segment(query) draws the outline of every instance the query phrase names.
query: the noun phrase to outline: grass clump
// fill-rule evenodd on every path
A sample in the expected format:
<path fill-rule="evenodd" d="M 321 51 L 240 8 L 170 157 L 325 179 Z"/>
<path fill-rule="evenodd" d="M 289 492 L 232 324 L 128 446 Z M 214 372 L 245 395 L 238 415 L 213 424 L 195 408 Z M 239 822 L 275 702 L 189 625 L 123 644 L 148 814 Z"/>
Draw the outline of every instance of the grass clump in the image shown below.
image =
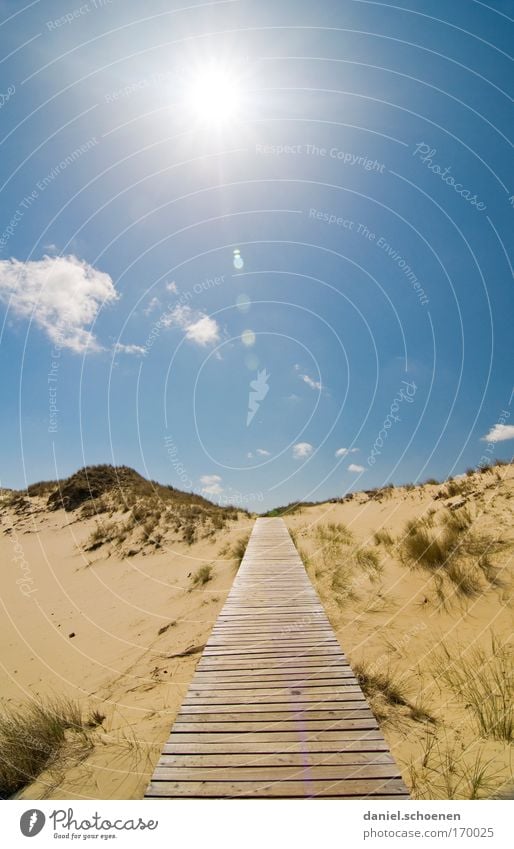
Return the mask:
<path fill-rule="evenodd" d="M 394 545 L 394 540 L 390 532 L 386 529 L 380 529 L 374 533 L 374 541 L 377 546 L 381 544 L 387 547 Z"/>
<path fill-rule="evenodd" d="M 351 544 L 353 540 L 353 536 L 347 526 L 342 523 L 329 522 L 325 524 L 321 524 L 316 527 L 316 537 L 319 543 L 328 547 L 341 544 L 346 545 Z"/>
<path fill-rule="evenodd" d="M 237 560 L 237 568 L 239 568 L 247 548 L 250 537 L 250 533 L 247 533 L 238 539 L 233 545 L 231 549 L 231 553 L 232 559 Z"/>
<path fill-rule="evenodd" d="M 482 748 L 475 744 L 467 753 L 459 741 L 446 738 L 440 739 L 431 731 L 427 731 L 426 739 L 423 743 L 421 756 L 415 760 L 411 759 L 409 770 L 412 796 L 417 799 L 478 799 L 489 798 L 498 791 L 501 781 L 502 771 L 495 768 L 495 758 L 486 759 Z"/>
<path fill-rule="evenodd" d="M 460 595 L 470 597 L 475 596 L 489 586 L 501 586 L 499 572 L 491 562 L 489 556 L 498 544 L 487 535 L 471 531 L 472 517 L 466 507 L 453 511 L 447 510 L 442 517 L 440 527 L 433 531 L 424 519 L 412 520 L 407 523 L 400 551 L 403 559 L 410 564 L 430 571 L 438 581 L 438 593 L 442 599 L 444 592 L 442 581 L 444 577 L 448 578 Z"/>
<path fill-rule="evenodd" d="M 77 747 L 76 754 L 84 753 L 90 749 L 92 744 L 87 735 L 87 730 L 103 722 L 104 717 L 96 710 L 89 719 L 84 719 L 80 705 L 70 700 L 57 698 L 44 704 L 30 703 L 19 708 L 10 707 L 0 714 L 0 798 L 8 798 L 36 779 L 44 770 L 55 762 L 68 740 L 69 734 L 73 734 Z"/>
<path fill-rule="evenodd" d="M 407 524 L 405 530 L 405 535 L 402 545 L 403 552 L 409 560 L 413 561 L 418 565 L 430 569 L 438 568 L 444 565 L 451 551 L 449 538 L 445 541 L 431 535 L 421 521 L 417 520 L 410 520 Z"/>
<path fill-rule="evenodd" d="M 396 709 L 402 709 L 401 716 L 419 722 L 434 722 L 433 717 L 425 710 L 418 705 L 412 703 L 405 693 L 405 682 L 399 677 L 395 677 L 391 670 L 385 670 L 379 671 L 369 664 L 361 663 L 353 666 L 354 673 L 375 715 L 379 721 L 390 722 L 400 717 Z"/>
<path fill-rule="evenodd" d="M 383 567 L 377 554 L 373 549 L 367 548 L 358 548 L 355 552 L 355 558 L 357 565 L 367 573 L 371 580 L 376 580 L 383 570 Z"/>
<path fill-rule="evenodd" d="M 514 741 L 514 704 L 511 696 L 514 691 L 514 665 L 510 646 L 491 634 L 490 652 L 482 648 L 464 649 L 460 654 L 453 654 L 444 645 L 435 664 L 435 670 L 438 677 L 458 698 L 472 714 L 477 728 L 482 737 L 510 743 Z"/>
<path fill-rule="evenodd" d="M 118 526 L 113 522 L 100 522 L 91 533 L 85 545 L 85 551 L 93 551 L 99 548 L 103 545 L 115 539 L 118 532 Z"/>
<path fill-rule="evenodd" d="M 202 586 L 212 580 L 213 574 L 213 568 L 211 564 L 200 566 L 200 568 L 193 574 L 191 581 L 192 580 L 193 587 Z"/>
<path fill-rule="evenodd" d="M 467 492 L 468 488 L 467 481 L 456 481 L 453 479 L 447 482 L 447 496 L 452 497 L 463 494 L 465 492 Z"/>

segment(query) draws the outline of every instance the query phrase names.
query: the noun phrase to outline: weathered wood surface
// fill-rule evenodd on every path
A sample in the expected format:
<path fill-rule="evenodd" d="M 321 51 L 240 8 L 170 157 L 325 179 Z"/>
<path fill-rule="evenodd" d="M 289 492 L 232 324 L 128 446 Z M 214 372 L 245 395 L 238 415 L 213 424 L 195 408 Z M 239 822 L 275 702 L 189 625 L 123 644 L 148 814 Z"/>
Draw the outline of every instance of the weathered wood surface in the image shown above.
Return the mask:
<path fill-rule="evenodd" d="M 355 798 L 394 799 L 408 798 L 408 792 L 375 719 L 333 631 L 282 519 L 258 519 L 236 578 L 200 660 L 196 672 L 164 747 L 145 798 L 211 797 Z"/>

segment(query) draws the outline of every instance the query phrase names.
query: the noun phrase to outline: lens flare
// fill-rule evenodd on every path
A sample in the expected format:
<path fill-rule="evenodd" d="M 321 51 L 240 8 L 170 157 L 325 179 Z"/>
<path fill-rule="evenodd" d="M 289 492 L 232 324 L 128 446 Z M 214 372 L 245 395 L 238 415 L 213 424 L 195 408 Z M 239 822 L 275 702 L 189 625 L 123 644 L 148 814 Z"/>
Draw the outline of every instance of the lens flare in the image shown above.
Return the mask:
<path fill-rule="evenodd" d="M 233 263 L 236 270 L 241 270 L 244 266 L 244 261 L 238 249 L 237 249 L 232 253 L 234 254 Z"/>
<path fill-rule="evenodd" d="M 243 330 L 241 337 L 242 343 L 247 347 L 251 347 L 255 344 L 256 338 L 254 331 L 250 329 Z"/>

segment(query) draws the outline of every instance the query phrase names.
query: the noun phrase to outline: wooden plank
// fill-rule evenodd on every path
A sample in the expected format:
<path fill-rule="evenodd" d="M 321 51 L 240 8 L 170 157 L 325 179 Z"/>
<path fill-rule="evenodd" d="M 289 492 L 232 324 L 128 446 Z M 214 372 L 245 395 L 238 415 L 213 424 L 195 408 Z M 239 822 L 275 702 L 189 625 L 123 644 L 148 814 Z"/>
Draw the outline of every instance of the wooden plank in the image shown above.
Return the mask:
<path fill-rule="evenodd" d="M 252 753 L 238 754 L 234 753 L 200 754 L 191 755 L 179 753 L 172 754 L 163 752 L 157 766 L 163 768 L 185 768 L 192 767 L 197 768 L 216 767 L 223 770 L 229 767 L 272 767 L 285 766 L 307 768 L 317 766 L 352 766 L 382 764 L 392 764 L 393 760 L 389 752 L 385 751 L 378 752 L 374 751 L 316 752 L 308 754 L 304 752 L 288 753 L 278 753 L 273 751 L 269 753 L 250 754 Z"/>
<path fill-rule="evenodd" d="M 270 782 L 266 783 L 233 781 L 190 782 L 152 781 L 146 794 L 146 798 L 177 798 L 184 797 L 197 798 L 201 797 L 220 798 L 249 798 L 257 796 L 263 798 L 314 798 L 329 795 L 338 798 L 363 798 L 381 796 L 388 798 L 408 798 L 405 786 L 400 779 L 371 780 L 367 779 L 345 779 L 338 781 L 302 781 Z"/>
<path fill-rule="evenodd" d="M 366 779 L 391 779 L 400 778 L 397 765 L 393 762 L 386 764 L 359 764 L 310 766 L 306 767 L 292 765 L 276 766 L 272 767 L 255 765 L 234 767 L 230 772 L 232 780 L 260 782 L 302 780 L 308 781 L 317 780 Z M 179 781 L 227 781 L 227 769 L 223 767 L 219 768 L 203 766 L 199 767 L 188 767 L 164 766 L 158 763 L 152 780 Z"/>
<path fill-rule="evenodd" d="M 325 714 L 334 715 L 341 711 L 369 710 L 366 700 L 361 696 L 357 695 L 353 700 L 326 702 L 318 698 L 313 701 L 303 701 L 299 698 L 292 697 L 289 701 L 275 702 L 270 701 L 262 702 L 249 701 L 222 703 L 205 701 L 199 704 L 188 700 L 183 702 L 179 717 L 184 714 L 193 715 L 205 715 L 208 711 L 210 716 L 216 715 L 222 722 L 227 714 L 232 714 L 236 712 L 242 714 L 257 714 L 281 713 L 283 719 L 283 713 L 295 715 L 301 713 L 308 713 L 308 718 L 321 711 Z"/>
<path fill-rule="evenodd" d="M 203 731 L 199 733 L 183 733 L 174 728 L 165 745 L 187 745 L 199 743 L 207 745 L 251 745 L 260 746 L 265 745 L 280 746 L 288 751 L 295 746 L 325 746 L 333 743 L 339 745 L 347 741 L 370 740 L 383 740 L 383 736 L 376 725 L 368 730 L 356 729 L 311 731 L 305 733 L 300 739 L 297 732 L 272 731 L 265 729 L 258 732 L 212 733 L 207 733 Z"/>
<path fill-rule="evenodd" d="M 147 798 L 209 797 L 218 798 L 408 798 L 408 793 L 383 736 L 329 622 L 282 520 L 257 519 L 236 579 L 201 656 L 195 674 L 164 747 L 147 792 Z"/>
<path fill-rule="evenodd" d="M 207 757 L 212 755 L 216 763 L 225 764 L 224 758 L 237 757 L 245 758 L 258 756 L 270 758 L 270 763 L 277 763 L 288 758 L 297 758 L 301 760 L 324 757 L 351 758 L 369 753 L 372 757 L 381 754 L 391 757 L 386 743 L 382 738 L 374 740 L 364 740 L 359 738 L 340 741 L 326 741 L 322 743 L 302 742 L 287 743 L 278 741 L 278 745 L 271 743 L 200 743 L 166 743 L 161 754 L 161 759 L 166 755 L 178 755 L 182 758 L 186 757 Z M 342 743 L 345 744 L 342 752 Z"/>
<path fill-rule="evenodd" d="M 377 722 L 373 718 L 357 717 L 350 719 L 341 718 L 325 720 L 321 719 L 311 720 L 299 716 L 297 720 L 254 721 L 246 721 L 242 719 L 221 722 L 215 721 L 207 722 L 195 720 L 186 722 L 178 718 L 175 723 L 176 730 L 183 732 L 208 732 L 238 733 L 258 731 L 294 731 L 298 735 L 312 731 L 327 731 L 357 729 L 364 730 L 378 728 Z"/>
<path fill-rule="evenodd" d="M 226 688 L 225 685 L 218 685 L 211 696 L 211 689 L 199 689 L 189 690 L 184 703 L 189 702 L 193 704 L 208 702 L 214 704 L 224 704 L 233 699 L 247 701 L 255 703 L 265 701 L 279 702 L 292 700 L 309 701 L 331 698 L 337 701 L 341 699 L 362 698 L 362 692 L 358 686 L 332 687 L 305 686 L 301 687 L 281 687 L 254 689 Z"/>

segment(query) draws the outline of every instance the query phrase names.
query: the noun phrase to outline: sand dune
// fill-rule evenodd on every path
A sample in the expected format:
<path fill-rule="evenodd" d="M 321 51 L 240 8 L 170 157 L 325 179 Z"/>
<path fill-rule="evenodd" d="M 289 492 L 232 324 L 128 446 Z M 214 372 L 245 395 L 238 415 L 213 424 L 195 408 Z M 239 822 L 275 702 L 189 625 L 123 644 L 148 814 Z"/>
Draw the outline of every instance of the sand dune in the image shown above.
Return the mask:
<path fill-rule="evenodd" d="M 24 798 L 141 798 L 204 645 L 237 571 L 237 554 L 254 520 L 241 512 L 223 518 L 196 511 L 193 532 L 184 519 L 171 522 L 165 513 L 133 525 L 125 519 L 146 502 L 138 497 L 129 506 L 107 499 L 99 516 L 85 504 L 75 509 L 49 509 L 47 490 L 28 498 L 2 493 L 0 549 L 4 566 L 1 595 L 4 612 L 0 631 L 4 669 L 2 692 L 3 709 L 63 695 L 81 703 L 85 715 L 96 710 L 101 721 L 80 735 L 69 732 L 57 758 L 19 793 Z M 512 557 L 514 533 L 511 527 L 514 467 L 506 466 L 459 480 L 449 485 L 429 485 L 355 494 L 352 499 L 297 509 L 285 518 L 342 645 L 362 681 L 408 786 L 418 798 L 451 798 L 488 797 L 509 791 L 508 705 L 502 712 L 494 678 L 499 669 L 504 682 L 513 674 L 507 646 L 512 630 Z M 460 548 L 452 553 L 452 568 L 416 564 L 406 550 L 406 523 L 411 519 L 435 539 L 457 522 L 462 529 L 455 532 Z M 494 717 L 481 726 L 466 679 L 470 668 L 478 669 L 493 698 Z"/>
<path fill-rule="evenodd" d="M 57 694 L 80 700 L 85 710 L 96 709 L 106 716 L 101 726 L 91 733 L 94 748 L 81 753 L 82 761 L 76 765 L 73 745 L 69 754 L 62 752 L 54 766 L 20 793 L 28 798 L 138 798 L 143 795 L 149 776 L 193 672 L 200 653 L 238 569 L 229 547 L 249 532 L 249 519 L 242 514 L 213 535 L 188 545 L 172 534 L 162 540 L 160 548 L 145 546 L 134 556 L 124 558 L 115 545 L 107 543 L 93 551 L 84 551 L 99 519 L 80 519 L 75 512 L 47 511 L 46 498 L 31 498 L 29 509 L 21 514 L 4 505 L 1 516 L 0 550 L 4 569 L 1 594 L 3 613 L 0 635 L 4 665 L 2 688 L 2 705 L 22 705 L 32 699 L 51 698 Z M 204 584 L 193 584 L 195 572 L 212 563 L 212 578 Z"/>
<path fill-rule="evenodd" d="M 512 693 L 514 686 L 511 645 L 513 617 L 512 588 L 514 467 L 501 465 L 492 472 L 476 473 L 449 486 L 462 491 L 451 497 L 445 484 L 359 493 L 346 502 L 303 508 L 286 518 L 338 636 L 354 667 L 359 670 L 393 753 L 411 790 L 420 798 L 461 798 L 493 796 L 507 785 L 512 775 L 510 744 L 514 738 Z M 405 552 L 406 526 L 410 519 L 426 530 L 430 537 L 444 537 L 448 521 L 467 525 L 459 535 L 456 553 L 440 566 L 427 567 L 417 563 Z M 352 536 L 351 542 L 341 542 L 342 534 L 321 531 L 332 523 L 343 523 Z M 473 699 L 483 705 L 487 732 L 482 726 Z"/>

